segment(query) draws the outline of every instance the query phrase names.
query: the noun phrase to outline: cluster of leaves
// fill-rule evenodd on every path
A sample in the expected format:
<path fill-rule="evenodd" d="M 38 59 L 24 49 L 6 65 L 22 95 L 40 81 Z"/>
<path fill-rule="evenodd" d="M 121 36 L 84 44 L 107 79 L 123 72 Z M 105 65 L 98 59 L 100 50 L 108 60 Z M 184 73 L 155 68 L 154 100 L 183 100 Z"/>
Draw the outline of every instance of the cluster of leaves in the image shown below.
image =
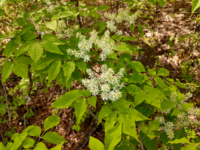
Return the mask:
<path fill-rule="evenodd" d="M 99 110 L 94 109 L 95 114 L 98 115 L 98 125 L 102 124 L 104 128 L 105 136 L 104 144 L 97 139 L 90 137 L 89 145 L 92 150 L 107 150 L 120 149 L 127 150 L 145 146 L 146 150 L 156 150 L 159 143 L 162 144 L 165 150 L 168 146 L 172 149 L 198 149 L 200 145 L 200 140 L 191 141 L 187 139 L 186 132 L 184 127 L 174 128 L 174 137 L 168 139 L 166 132 L 162 130 L 163 125 L 153 117 L 163 111 L 170 109 L 164 119 L 175 124 L 179 121 L 176 116 L 183 112 L 187 113 L 187 110 L 193 107 L 193 104 L 187 103 L 181 103 L 180 109 L 176 108 L 176 104 L 184 99 L 184 95 L 179 92 L 179 88 L 186 88 L 183 84 L 166 77 L 170 74 L 167 69 L 161 68 L 157 71 L 151 69 L 147 69 L 138 61 L 133 61 L 137 52 L 137 48 L 127 43 L 127 41 L 135 40 L 143 35 L 143 26 L 137 28 L 141 29 L 139 37 L 119 36 L 114 33 L 111 37 L 116 44 L 113 51 L 104 62 L 99 57 L 100 50 L 97 45 L 94 45 L 89 53 L 93 56 L 89 63 L 84 62 L 81 58 L 77 58 L 67 53 L 66 49 L 78 49 L 79 38 L 75 34 L 79 32 L 87 37 L 92 30 L 85 27 L 78 29 L 74 29 L 74 25 L 77 25 L 76 20 L 78 15 L 97 18 L 98 22 L 92 27 L 95 29 L 99 26 L 98 35 L 100 38 L 106 30 L 106 22 L 102 23 L 101 17 L 97 12 L 109 10 L 109 6 L 91 7 L 80 5 L 80 11 L 74 7 L 72 2 L 66 3 L 58 3 L 58 6 L 51 3 L 47 7 L 33 11 L 23 11 L 17 15 L 14 21 L 10 24 L 15 31 L 7 35 L 0 34 L 0 40 L 5 39 L 10 39 L 2 53 L 6 58 L 2 72 L 2 83 L 6 82 L 11 72 L 24 79 L 28 79 L 28 72 L 35 72 L 40 75 L 39 81 L 42 83 L 47 78 L 49 86 L 52 80 L 56 80 L 56 83 L 66 87 L 69 91 L 57 99 L 50 108 L 64 109 L 70 107 L 75 107 L 76 124 L 73 128 L 79 131 L 79 125 L 83 116 L 87 112 L 87 108 L 91 105 L 95 108 L 99 101 L 103 104 Z M 125 74 L 123 80 L 125 87 L 120 90 L 122 97 L 114 102 L 100 100 L 98 96 L 93 96 L 88 90 L 71 90 L 71 82 L 80 81 L 88 76 L 85 72 L 87 68 L 93 68 L 94 65 L 102 65 L 105 64 L 116 72 L 123 68 L 125 69 Z M 15 133 L 6 147 L 0 142 L 0 149 L 18 150 L 34 148 L 34 150 L 41 149 L 47 149 L 45 145 L 41 142 L 37 143 L 41 138 L 50 143 L 55 144 L 61 144 L 51 149 L 54 150 L 60 150 L 63 142 L 67 142 L 57 133 L 51 132 L 44 133 L 49 129 L 59 124 L 59 116 L 49 116 L 44 123 L 44 130 L 42 134 L 40 127 L 34 126 L 27 127 L 21 134 Z M 71 22 L 70 26 L 66 26 L 65 30 L 71 29 L 70 32 L 58 31 L 60 20 Z M 171 100 L 172 93 L 177 93 L 178 97 L 175 102 Z M 126 0 L 131 10 L 135 2 L 131 0 Z M 156 5 L 157 1 L 151 0 L 147 0 L 152 6 Z M 64 38 L 58 38 L 55 33 L 64 34 Z M 158 3 L 164 7 L 165 1 L 159 0 Z M 181 143 L 187 144 L 183 148 Z M 34 139 L 28 136 L 39 137 Z M 130 30 L 134 29 L 131 25 Z M 42 2 L 43 6 L 47 4 Z M 48 11 L 50 7 L 52 11 Z M 195 6 L 193 11 L 197 8 Z"/>
<path fill-rule="evenodd" d="M 43 149 L 44 150 L 48 150 L 44 143 L 38 141 L 41 139 L 41 138 L 46 141 L 53 144 L 60 144 L 51 149 L 52 150 L 60 150 L 62 146 L 62 144 L 67 142 L 66 140 L 57 133 L 53 132 L 45 132 L 52 128 L 56 126 L 60 123 L 60 120 L 58 116 L 50 116 L 46 118 L 44 122 L 44 130 L 45 131 L 41 132 L 41 128 L 38 126 L 29 126 L 25 129 L 23 131 L 21 134 L 17 133 L 16 133 L 11 137 L 11 141 L 8 142 L 6 146 L 6 148 L 1 142 L 0 145 L 0 149 L 3 150 L 18 150 L 23 148 L 26 149 L 34 148 L 34 150 L 39 150 Z M 35 138 L 30 138 L 33 137 Z"/>

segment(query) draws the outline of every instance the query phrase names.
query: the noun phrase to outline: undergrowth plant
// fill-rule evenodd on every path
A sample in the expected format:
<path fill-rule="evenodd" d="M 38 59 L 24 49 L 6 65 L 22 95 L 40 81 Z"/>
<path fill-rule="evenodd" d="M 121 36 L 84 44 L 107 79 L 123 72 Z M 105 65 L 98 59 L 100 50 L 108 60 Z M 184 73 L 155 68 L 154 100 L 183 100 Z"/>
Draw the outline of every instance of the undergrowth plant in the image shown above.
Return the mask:
<path fill-rule="evenodd" d="M 133 32 L 136 25 L 135 20 L 142 15 L 140 11 L 134 12 L 130 12 L 135 2 L 131 0 L 124 0 L 129 5 L 125 8 L 120 8 L 118 13 L 112 13 L 106 12 L 110 7 L 105 5 L 97 7 L 90 7 L 82 4 L 78 7 L 74 7 L 75 2 L 51 1 L 39 1 L 42 3 L 33 11 L 27 8 L 18 13 L 14 19 L 9 25 L 14 30 L 7 34 L 0 34 L 0 40 L 6 39 L 10 39 L 2 51 L 3 54 L 6 58 L 2 71 L 2 83 L 6 82 L 12 72 L 16 75 L 21 78 L 21 82 L 26 86 L 26 81 L 31 80 L 30 73 L 35 72 L 40 75 L 38 82 L 48 81 L 47 86 L 54 80 L 64 88 L 69 90 L 58 98 L 50 108 L 63 109 L 74 106 L 76 119 L 73 129 L 80 130 L 80 124 L 86 114 L 90 114 L 94 118 L 91 124 L 96 127 L 101 124 L 105 133 L 105 140 L 101 141 L 91 136 L 90 135 L 89 146 L 91 150 L 121 150 L 119 149 L 127 150 L 140 149 L 155 150 L 159 148 L 163 150 L 168 148 L 176 150 L 196 149 L 200 149 L 200 141 L 189 131 L 200 125 L 198 118 L 200 114 L 200 109 L 187 101 L 193 96 L 190 92 L 184 94 L 180 92 L 180 88 L 185 89 L 185 85 L 168 77 L 170 72 L 163 67 L 158 70 L 145 68 L 141 62 L 135 61 L 138 51 L 138 47 L 130 45 L 129 41 L 134 41 L 141 38 L 144 34 L 143 29 L 146 26 L 137 24 L 140 35 L 134 37 L 130 36 L 125 36 L 123 28 L 125 24 Z M 53 144 L 59 144 L 51 150 L 61 150 L 62 144 L 67 141 L 57 133 L 46 131 L 60 123 L 59 116 L 50 116 L 44 122 L 44 129 L 41 134 L 41 127 L 35 126 L 29 126 L 23 130 L 21 134 L 15 133 L 7 144 L 0 143 L 0 149 L 11 150 L 32 149 L 36 150 L 43 149 L 47 149 L 44 143 L 40 142 L 41 139 Z M 82 19 L 86 18 L 95 20 L 92 27 L 83 24 Z M 76 83 L 82 87 L 77 91 L 71 87 L 71 83 Z M 5 115 L 8 110 L 6 106 L 0 109 L 1 114 Z M 0 98 L 4 105 L 10 105 L 7 98 Z M 152 7 L 156 5 L 156 1 L 148 0 Z M 165 1 L 163 0 L 157 1 L 163 8 Z M 30 99 L 31 92 L 23 94 Z M 103 18 L 99 13 L 105 12 Z M 197 6 L 193 6 L 193 13 Z M 20 89 L 24 88 L 21 84 Z"/>

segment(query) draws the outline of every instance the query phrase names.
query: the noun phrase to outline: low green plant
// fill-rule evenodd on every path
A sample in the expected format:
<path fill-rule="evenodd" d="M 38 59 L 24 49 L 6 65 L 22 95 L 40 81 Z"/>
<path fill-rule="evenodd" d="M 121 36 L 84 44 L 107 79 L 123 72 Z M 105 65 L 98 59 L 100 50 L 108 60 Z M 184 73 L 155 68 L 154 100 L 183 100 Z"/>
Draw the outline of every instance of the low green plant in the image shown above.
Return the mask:
<path fill-rule="evenodd" d="M 105 12 L 104 15 L 106 22 L 102 21 L 98 12 L 103 12 L 109 9 L 109 6 L 91 7 L 83 5 L 77 8 L 73 6 L 72 2 L 62 3 L 46 1 L 43 9 L 35 11 L 26 11 L 18 14 L 15 20 L 11 24 L 14 30 L 11 34 L 5 35 L 0 34 L 0 39 L 11 39 L 7 44 L 3 53 L 6 58 L 2 72 L 2 82 L 4 83 L 12 72 L 23 79 L 22 81 L 27 84 L 28 74 L 32 71 L 40 75 L 40 82 L 47 80 L 47 85 L 52 86 L 51 81 L 56 80 L 56 84 L 60 84 L 64 88 L 69 90 L 58 98 L 50 108 L 63 109 L 74 106 L 76 119 L 73 129 L 79 130 L 80 123 L 88 113 L 93 116 L 95 121 L 93 125 L 97 125 L 101 124 L 105 133 L 104 144 L 90 135 L 89 146 L 91 150 L 106 150 L 121 149 L 125 150 L 132 149 L 141 149 L 154 150 L 158 149 L 158 145 L 162 145 L 166 149 L 185 149 L 189 148 L 196 149 L 200 148 L 200 142 L 196 141 L 191 141 L 187 138 L 186 127 L 192 129 L 200 125 L 199 119 L 193 120 L 187 116 L 190 115 L 199 118 L 200 110 L 194 104 L 187 101 L 192 97 L 192 93 L 189 92 L 185 94 L 181 93 L 180 89 L 186 89 L 185 85 L 179 81 L 168 78 L 169 74 L 168 70 L 164 68 L 156 69 L 146 69 L 141 62 L 133 60 L 138 52 L 138 46 L 132 46 L 129 41 L 141 40 L 144 34 L 143 25 L 137 24 L 139 34 L 134 37 L 130 36 L 124 36 L 123 29 L 124 23 L 132 32 L 136 25 L 135 21 L 141 14 L 140 10 L 134 13 L 129 12 L 135 3 L 131 1 L 125 9 L 120 8 L 118 14 Z M 0 148 L 4 149 L 19 150 L 25 148 L 33 148 L 35 150 L 47 147 L 42 143 L 37 143 L 42 139 L 53 144 L 61 144 L 51 149 L 61 149 L 63 142 L 67 142 L 56 132 L 45 132 L 60 123 L 59 116 L 50 116 L 44 122 L 44 130 L 41 134 L 41 128 L 37 126 L 28 126 L 21 134 L 15 133 L 6 147 L 1 143 Z M 83 18 L 92 17 L 99 21 L 92 26 L 92 28 L 82 24 L 79 17 Z M 76 82 L 82 89 L 76 90 L 71 87 L 71 83 Z M 151 5 L 155 6 L 158 3 L 148 0 Z M 165 1 L 159 1 L 160 6 L 164 6 Z M 20 89 L 25 88 L 21 84 Z M 28 136 L 37 137 L 32 138 Z"/>
<path fill-rule="evenodd" d="M 4 144 L 0 142 L 0 149 L 3 150 L 17 150 L 34 148 L 34 150 L 39 150 L 43 149 L 48 150 L 48 149 L 43 142 L 39 142 L 41 138 L 47 142 L 54 144 L 60 144 L 50 149 L 52 150 L 56 150 L 61 149 L 62 145 L 62 144 L 67 142 L 64 138 L 57 133 L 49 131 L 50 132 L 46 132 L 50 129 L 54 127 L 60 123 L 60 120 L 58 116 L 50 116 L 46 118 L 44 122 L 44 129 L 41 133 L 41 128 L 38 126 L 29 126 L 23 130 L 21 134 L 17 133 L 16 133 L 12 135 L 11 139 L 7 144 L 6 146 L 2 145 Z"/>

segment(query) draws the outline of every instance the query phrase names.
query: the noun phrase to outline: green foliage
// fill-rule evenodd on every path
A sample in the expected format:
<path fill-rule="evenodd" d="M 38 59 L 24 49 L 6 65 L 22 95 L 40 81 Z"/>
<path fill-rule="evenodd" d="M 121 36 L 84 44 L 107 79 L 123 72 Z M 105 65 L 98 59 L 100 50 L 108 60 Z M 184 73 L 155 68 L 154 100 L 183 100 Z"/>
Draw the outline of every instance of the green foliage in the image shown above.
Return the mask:
<path fill-rule="evenodd" d="M 192 0 L 192 15 L 195 11 L 195 10 L 199 8 L 200 6 L 200 1 L 198 0 Z"/>
<path fill-rule="evenodd" d="M 0 142 L 0 148 L 3 149 L 16 150 L 21 150 L 22 148 L 22 147 L 27 149 L 28 148 L 34 148 L 34 150 L 48 150 L 45 145 L 44 143 L 40 142 L 35 144 L 36 141 L 32 138 L 27 136 L 35 136 L 39 138 L 39 139 L 41 138 L 50 143 L 55 144 L 61 144 L 56 146 L 51 150 L 61 150 L 61 147 L 64 142 L 68 142 L 66 140 L 57 133 L 52 132 L 48 132 L 45 134 L 43 133 L 49 129 L 59 124 L 60 120 L 58 116 L 50 116 L 46 118 L 44 122 L 44 130 L 42 134 L 41 133 L 41 128 L 38 126 L 29 126 L 23 130 L 21 134 L 17 133 L 14 134 L 11 138 L 13 142 L 9 142 L 6 147 L 6 149 L 5 149 L 4 145 Z"/>
<path fill-rule="evenodd" d="M 199 125 L 199 122 L 193 122 L 188 118 L 188 114 L 195 113 L 192 115 L 200 116 L 192 111 L 194 104 L 186 101 L 191 97 L 191 93 L 185 95 L 179 92 L 179 88 L 186 88 L 184 84 L 166 77 L 170 74 L 168 70 L 164 68 L 154 69 L 148 69 L 139 61 L 134 60 L 139 48 L 132 46 L 130 41 L 140 40 L 144 35 L 144 25 L 136 25 L 140 35 L 134 37 L 121 35 L 123 28 L 123 23 L 127 22 L 132 32 L 135 30 L 134 22 L 121 19 L 121 24 L 116 23 L 113 28 L 109 27 L 109 22 L 102 22 L 101 17 L 98 12 L 108 10 L 110 6 L 91 7 L 82 5 L 77 9 L 71 6 L 72 2 L 56 5 L 50 2 L 46 5 L 44 10 L 34 6 L 35 10 L 26 11 L 22 9 L 12 23 L 13 32 L 7 35 L 0 35 L 1 40 L 8 38 L 11 39 L 6 45 L 3 54 L 6 58 L 2 71 L 2 82 L 5 83 L 9 78 L 11 72 L 22 78 L 18 86 L 14 89 L 9 91 L 11 95 L 18 89 L 25 89 L 24 96 L 28 96 L 28 74 L 37 74 L 34 82 L 42 82 L 47 80 L 48 86 L 52 86 L 51 83 L 54 80 L 63 87 L 70 90 L 57 99 L 50 108 L 63 109 L 74 106 L 76 119 L 76 123 L 72 129 L 80 130 L 79 126 L 87 111 L 92 106 L 93 115 L 97 115 L 98 121 L 97 125 L 101 124 L 104 128 L 105 136 L 104 143 L 90 136 L 89 147 L 93 150 L 133 149 L 143 146 L 148 150 L 157 150 L 159 144 L 180 149 L 185 149 L 189 147 L 197 150 L 199 143 L 191 142 L 186 138 L 185 131 L 185 127 Z M 20 150 L 24 148 L 38 150 L 47 150 L 45 144 L 39 141 L 42 139 L 49 143 L 60 144 L 51 149 L 54 150 L 61 150 L 62 144 L 68 142 L 56 132 L 46 132 L 60 123 L 59 116 L 48 116 L 44 122 L 44 132 L 37 126 L 28 126 L 21 134 L 17 133 L 13 134 L 6 147 L 0 142 L 0 149 Z M 99 31 L 92 31 L 91 28 L 84 25 L 81 29 L 77 26 L 75 19 L 78 15 L 83 18 L 92 17 L 96 18 L 96 21 L 92 28 Z M 0 100 L 0 114 L 5 116 L 7 107 L 6 98 Z M 76 81 L 80 85 L 85 85 L 84 90 L 79 90 L 71 89 L 71 83 Z M 154 6 L 158 3 L 162 8 L 166 1 L 162 0 L 148 0 L 147 2 Z M 16 107 L 25 103 L 25 98 L 20 97 L 21 101 L 14 100 L 12 104 Z M 193 2 L 192 14 L 199 6 L 199 2 L 194 0 Z M 133 16 L 135 20 L 140 14 L 128 12 L 126 18 Z M 130 9 L 134 4 L 139 5 L 138 2 L 126 0 L 129 4 Z M 111 20 L 115 20 L 120 14 L 115 15 Z M 99 72 L 94 69 L 95 65 L 101 70 Z M 181 143 L 187 144 L 181 148 Z M 107 74 L 102 74 L 104 69 Z M 35 137 L 40 140 L 35 141 Z"/>

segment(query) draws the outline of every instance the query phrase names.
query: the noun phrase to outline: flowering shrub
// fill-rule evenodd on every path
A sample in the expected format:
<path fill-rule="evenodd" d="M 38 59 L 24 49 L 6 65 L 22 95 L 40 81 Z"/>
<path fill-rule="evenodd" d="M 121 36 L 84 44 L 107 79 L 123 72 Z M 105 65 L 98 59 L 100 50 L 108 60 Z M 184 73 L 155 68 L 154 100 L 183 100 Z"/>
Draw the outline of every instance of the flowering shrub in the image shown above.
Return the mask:
<path fill-rule="evenodd" d="M 88 74 L 90 78 L 91 79 L 84 79 L 83 78 L 82 83 L 92 94 L 92 95 L 96 96 L 99 94 L 100 94 L 102 99 L 107 101 L 108 100 L 115 101 L 122 97 L 122 92 L 120 92 L 120 89 L 125 86 L 124 85 L 123 83 L 120 83 L 120 81 L 123 76 L 125 70 L 122 67 L 120 70 L 117 74 L 114 74 L 114 70 L 111 68 L 107 68 L 107 65 L 102 65 L 102 74 L 98 77 L 96 77 L 91 69 L 87 69 L 86 71 Z"/>
<path fill-rule="evenodd" d="M 106 22 L 99 22 L 93 26 L 93 29 L 87 28 L 80 28 L 75 21 L 77 16 L 100 18 L 98 11 L 106 11 L 110 7 L 104 6 L 91 8 L 86 6 L 79 6 L 87 11 L 80 11 L 73 7 L 71 3 L 55 4 L 47 0 L 45 8 L 35 11 L 19 14 L 12 24 L 16 29 L 12 34 L 6 35 L 1 34 L 0 39 L 10 39 L 3 51 L 6 61 L 3 66 L 2 75 L 2 82 L 5 83 L 12 71 L 24 81 L 32 79 L 29 75 L 33 72 L 40 74 L 40 78 L 38 82 L 47 79 L 49 86 L 52 80 L 56 80 L 56 84 L 60 84 L 69 90 L 58 98 L 50 108 L 64 109 L 70 107 L 75 107 L 76 125 L 74 128 L 79 131 L 78 127 L 84 115 L 90 113 L 95 119 L 97 125 L 102 124 L 105 134 L 104 143 L 90 136 L 89 146 L 93 150 L 98 148 L 102 150 L 146 148 L 148 150 L 156 150 L 159 144 L 172 149 L 187 149 L 188 147 L 199 148 L 199 143 L 194 143 L 187 139 L 185 127 L 195 127 L 199 125 L 199 120 L 192 121 L 191 117 L 199 117 L 199 109 L 192 106 L 195 104 L 187 103 L 187 101 L 192 95 L 189 93 L 185 95 L 179 92 L 179 88 L 187 88 L 182 84 L 166 77 L 170 74 L 167 69 L 161 68 L 157 71 L 151 69 L 147 69 L 138 61 L 134 61 L 137 52 L 137 48 L 125 42 L 130 41 L 140 37 L 134 37 L 124 36 L 120 28 L 126 23 L 130 26 L 134 24 L 136 19 L 140 16 L 140 11 L 135 12 L 134 14 L 130 13 L 133 2 L 125 9 L 120 8 L 118 14 L 110 13 L 103 14 L 109 20 Z M 33 148 L 36 150 L 46 146 L 42 143 L 35 144 L 35 139 L 26 136 L 34 136 L 38 137 L 38 142 L 41 138 L 52 144 L 60 144 L 51 150 L 61 149 L 62 143 L 66 141 L 59 134 L 52 132 L 44 133 L 49 129 L 59 124 L 59 116 L 49 116 L 44 123 L 44 131 L 41 135 L 41 128 L 34 126 L 30 126 L 24 130 L 21 134 L 15 133 L 6 147 L 0 142 L 0 148 L 18 150 L 23 148 Z M 81 81 L 79 82 L 84 88 L 84 90 L 72 90 L 71 83 L 77 81 Z M 95 65 L 99 65 L 100 73 L 93 69 Z M 0 109 L 5 115 L 6 109 L 4 108 Z M 73 23 L 67 26 L 68 21 Z M 94 29 L 99 25 L 99 30 Z M 92 113 L 89 111 L 92 105 Z M 97 106 L 98 103 L 102 104 Z"/>

